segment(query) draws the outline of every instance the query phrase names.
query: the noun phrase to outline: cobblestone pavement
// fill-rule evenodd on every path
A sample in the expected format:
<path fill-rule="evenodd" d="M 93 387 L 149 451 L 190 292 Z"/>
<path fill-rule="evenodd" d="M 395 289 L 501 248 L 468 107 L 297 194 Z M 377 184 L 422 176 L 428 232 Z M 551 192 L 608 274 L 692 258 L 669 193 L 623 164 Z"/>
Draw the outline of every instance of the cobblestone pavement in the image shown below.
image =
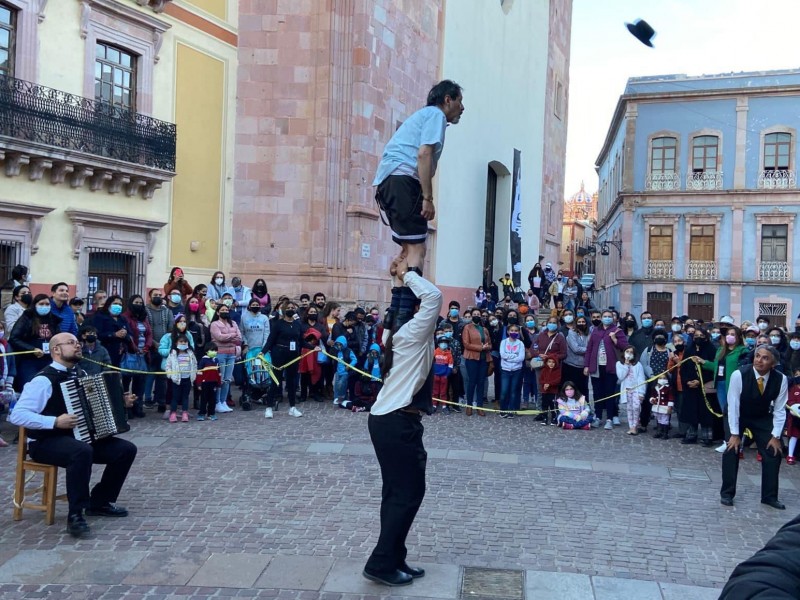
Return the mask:
<path fill-rule="evenodd" d="M 192 598 L 227 597 L 329 599 L 376 598 L 388 592 L 361 579 L 359 571 L 377 538 L 380 477 L 366 428 L 367 414 L 353 414 L 328 404 L 305 403 L 303 419 L 288 418 L 285 403 L 271 422 L 258 410 L 222 415 L 217 422 L 167 423 L 152 411 L 127 434 L 141 450 L 119 502 L 132 511 L 126 519 L 92 519 L 93 538 L 75 541 L 64 532 L 66 504 L 58 504 L 56 525 L 45 527 L 41 514 L 27 511 L 20 522 L 10 520 L 16 447 L 4 448 L 5 468 L 0 471 L 0 491 L 9 499 L 0 536 L 0 598 L 15 598 Z M 568 598 L 714 598 L 725 580 L 734 566 L 764 544 L 799 508 L 800 468 L 781 466 L 781 497 L 789 510 L 777 511 L 759 503 L 760 466 L 751 450 L 742 465 L 735 509 L 719 506 L 720 455 L 709 449 L 625 434 L 625 429 L 568 431 L 542 426 L 529 417 L 512 420 L 452 414 L 425 418 L 425 444 L 429 451 L 428 493 L 409 539 L 409 560 L 442 575 L 394 592 L 392 597 L 458 598 L 465 567 L 523 570 L 527 599 Z M 8 440 L 14 433 L 6 423 L 1 431 Z"/>

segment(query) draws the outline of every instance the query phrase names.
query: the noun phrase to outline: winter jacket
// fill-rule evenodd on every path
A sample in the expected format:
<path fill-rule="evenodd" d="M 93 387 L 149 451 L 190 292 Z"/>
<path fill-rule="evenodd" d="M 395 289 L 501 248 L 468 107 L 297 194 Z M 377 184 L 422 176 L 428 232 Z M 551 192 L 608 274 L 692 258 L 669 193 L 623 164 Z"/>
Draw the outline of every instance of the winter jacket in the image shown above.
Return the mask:
<path fill-rule="evenodd" d="M 616 360 L 616 372 L 620 388 L 620 401 L 624 403 L 627 399 L 627 392 L 630 390 L 636 394 L 640 399 L 644 397 L 646 390 L 644 369 L 639 361 L 634 364 L 626 364 Z"/>
<path fill-rule="evenodd" d="M 451 351 L 448 349 L 442 349 L 438 347 L 434 351 L 433 372 L 434 376 L 442 376 L 446 377 L 449 376 L 453 369 L 453 357 Z"/>
<path fill-rule="evenodd" d="M 373 358 L 368 355 L 364 365 L 363 370 L 372 376 L 368 378 L 362 375 L 362 380 L 380 381 L 382 376 L 381 363 L 381 350 L 379 345 L 375 343 L 370 345 L 369 352 L 377 352 L 377 356 Z"/>
<path fill-rule="evenodd" d="M 219 319 L 211 323 L 210 330 L 212 340 L 218 345 L 218 353 L 237 356 L 241 352 L 242 338 L 240 330 L 237 324 L 231 320 L 226 324 L 223 319 Z"/>
<path fill-rule="evenodd" d="M 78 335 L 78 328 L 74 312 L 68 302 L 64 303 L 61 308 L 57 307 L 56 302 L 52 298 L 50 301 L 52 315 L 53 314 L 61 320 L 59 325 L 60 329 L 60 332 L 71 333 L 76 336 Z"/>
<path fill-rule="evenodd" d="M 308 327 L 303 334 L 303 341 L 301 353 L 303 357 L 300 361 L 299 368 L 299 373 L 307 373 L 311 375 L 311 382 L 313 386 L 318 382 L 322 374 L 322 369 L 318 359 L 319 353 L 315 351 L 319 346 L 321 338 L 321 334 L 316 328 Z M 314 341 L 307 341 L 312 337 Z"/>
<path fill-rule="evenodd" d="M 628 345 L 628 339 L 624 332 L 616 325 L 612 325 L 607 329 L 601 326 L 593 329 L 589 337 L 585 358 L 585 366 L 588 370 L 590 375 L 598 371 L 598 353 L 601 343 L 605 349 L 607 359 L 606 364 L 606 372 L 612 374 L 616 372 L 617 350 L 621 350 Z"/>
<path fill-rule="evenodd" d="M 123 316 L 115 317 L 106 312 L 97 312 L 93 320 L 93 325 L 96 326 L 98 338 L 108 351 L 112 362 L 115 366 L 119 366 L 123 352 L 136 351 L 132 343 L 133 337 L 133 333 L 127 321 Z M 120 338 L 115 335 L 120 329 L 126 329 L 127 336 Z"/>
<path fill-rule="evenodd" d="M 176 384 L 180 384 L 182 378 L 182 374 L 179 370 L 180 367 L 177 350 L 172 350 L 169 354 L 166 360 L 165 371 L 167 371 L 169 379 Z M 197 375 L 197 361 L 194 353 L 189 351 L 187 353 L 190 359 L 190 366 L 189 379 L 193 384 Z"/>
<path fill-rule="evenodd" d="M 169 296 L 172 291 L 176 291 L 184 298 L 190 297 L 194 290 L 191 285 L 185 280 L 174 280 L 174 281 L 165 283 L 163 287 L 164 296 Z"/>
<path fill-rule="evenodd" d="M 218 386 L 221 385 L 221 378 L 218 361 L 215 356 L 213 359 L 206 354 L 202 357 L 198 363 L 198 371 L 195 381 L 200 384 L 205 383 L 214 383 Z"/>
<path fill-rule="evenodd" d="M 547 329 L 544 327 L 534 339 L 534 345 L 531 351 L 532 357 L 541 357 L 546 354 L 554 357 L 558 359 L 559 365 L 567 356 L 567 342 L 565 337 L 558 331 L 551 337 Z"/>
<path fill-rule="evenodd" d="M 132 341 L 133 345 L 137 350 L 139 347 L 139 334 L 140 334 L 138 326 L 139 321 L 129 312 L 122 314 L 126 320 L 132 335 Z M 153 346 L 153 339 L 152 330 L 149 321 L 146 317 L 142 322 L 144 325 L 145 334 L 144 349 L 145 354 Z"/>
<path fill-rule="evenodd" d="M 42 349 L 44 342 L 49 342 L 50 338 L 58 333 L 60 320 L 56 316 L 51 313 L 43 317 L 38 317 L 40 325 L 39 331 L 33 332 L 33 322 L 36 314 L 35 310 L 27 309 L 17 321 L 13 329 L 10 334 L 9 341 L 13 352 L 18 352 L 29 351 L 37 349 Z M 18 359 L 24 360 L 33 355 L 19 355 Z"/>
<path fill-rule="evenodd" d="M 111 359 L 107 350 L 99 340 L 94 343 L 94 348 L 90 349 L 87 344 L 82 344 L 82 353 L 83 357 L 78 365 L 89 375 L 96 375 L 105 370 L 104 365 L 111 365 Z"/>
<path fill-rule="evenodd" d="M 544 365 L 538 372 L 537 377 L 540 393 L 557 394 L 561 383 L 561 364 L 559 360 L 551 356 L 555 360 L 556 364 L 554 368 L 547 367 L 547 357 L 546 355 L 542 357 L 545 361 Z M 546 389 L 544 388 L 545 384 L 550 386 Z"/>
<path fill-rule="evenodd" d="M 158 351 L 162 358 L 161 369 L 166 372 L 166 369 L 167 358 L 172 350 L 172 333 L 167 333 L 160 339 Z M 185 334 L 188 340 L 190 348 L 193 350 L 195 346 L 192 334 L 187 330 Z"/>
<path fill-rule="evenodd" d="M 338 336 L 335 341 L 336 355 L 340 360 L 348 363 L 352 366 L 355 366 L 357 362 L 357 358 L 354 352 L 348 348 L 346 336 Z M 340 375 L 349 374 L 349 369 L 341 362 L 337 362 L 337 374 Z"/>

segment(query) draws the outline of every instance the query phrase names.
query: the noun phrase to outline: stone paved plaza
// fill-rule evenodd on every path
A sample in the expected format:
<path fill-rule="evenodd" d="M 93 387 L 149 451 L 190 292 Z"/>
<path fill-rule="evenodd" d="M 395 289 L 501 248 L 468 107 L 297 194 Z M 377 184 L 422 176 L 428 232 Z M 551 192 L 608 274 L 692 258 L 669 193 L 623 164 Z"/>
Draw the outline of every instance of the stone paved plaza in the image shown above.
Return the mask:
<path fill-rule="evenodd" d="M 145 420 L 135 420 L 128 437 L 139 445 L 139 455 L 119 502 L 132 512 L 124 519 L 89 518 L 93 537 L 76 541 L 64 532 L 66 504 L 59 502 L 56 525 L 45 527 L 41 513 L 28 511 L 19 523 L 11 520 L 15 446 L 0 451 L 5 458 L 0 483 L 6 502 L 0 539 L 0 598 L 123 599 L 228 597 L 345 600 L 383 597 L 505 599 L 714 599 L 733 567 L 764 544 L 799 508 L 800 468 L 781 466 L 781 497 L 788 509 L 781 512 L 759 504 L 759 467 L 753 450 L 746 452 L 735 509 L 719 505 L 720 455 L 709 449 L 625 434 L 624 426 L 614 430 L 568 431 L 542 426 L 529 417 L 507 420 L 491 416 L 437 415 L 424 419 L 429 458 L 427 495 L 409 539 L 409 563 L 425 566 L 429 575 L 408 587 L 389 590 L 364 580 L 359 573 L 377 537 L 380 478 L 366 428 L 367 417 L 324 404 L 305 403 L 303 419 L 288 418 L 285 402 L 271 422 L 258 410 L 222 415 L 217 422 L 167 423 L 151 410 Z M 4 422 L 2 434 L 9 441 L 14 430 Z"/>

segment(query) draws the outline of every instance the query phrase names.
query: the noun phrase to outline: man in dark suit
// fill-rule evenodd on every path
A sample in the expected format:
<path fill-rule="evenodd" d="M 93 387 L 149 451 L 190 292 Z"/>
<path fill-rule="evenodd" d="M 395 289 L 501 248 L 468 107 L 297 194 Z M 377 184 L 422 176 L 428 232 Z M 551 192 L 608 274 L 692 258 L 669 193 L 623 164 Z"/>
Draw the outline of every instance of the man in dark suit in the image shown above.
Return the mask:
<path fill-rule="evenodd" d="M 762 464 L 761 502 L 777 509 L 785 509 L 785 505 L 778 500 L 778 487 L 779 471 L 782 455 L 781 438 L 786 418 L 785 408 L 788 397 L 788 382 L 785 376 L 774 368 L 780 363 L 780 355 L 773 346 L 763 345 L 755 349 L 753 366 L 746 366 L 732 373 L 728 389 L 728 416 L 731 434 L 722 462 L 721 504 L 733 507 L 738 471 L 738 454 L 741 444 L 741 434 L 746 427 L 752 432 L 753 438 L 763 459 Z"/>

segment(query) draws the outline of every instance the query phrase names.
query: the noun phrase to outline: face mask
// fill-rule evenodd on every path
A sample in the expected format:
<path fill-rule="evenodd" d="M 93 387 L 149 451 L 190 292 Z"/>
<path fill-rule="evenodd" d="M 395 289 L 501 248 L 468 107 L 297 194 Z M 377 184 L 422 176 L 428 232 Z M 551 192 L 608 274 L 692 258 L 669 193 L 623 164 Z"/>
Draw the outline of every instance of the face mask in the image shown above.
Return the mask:
<path fill-rule="evenodd" d="M 630 320 L 625 322 L 626 326 L 626 327 L 631 328 L 635 327 L 635 321 L 630 321 Z"/>
<path fill-rule="evenodd" d="M 646 318 L 642 320 L 642 325 L 643 327 L 648 328 L 652 326 L 654 320 Z"/>
<path fill-rule="evenodd" d="M 767 323 L 762 321 L 763 322 L 758 322 L 757 327 L 758 325 L 759 330 L 764 331 L 768 328 L 768 324 Z"/>
<path fill-rule="evenodd" d="M 181 331 L 185 331 L 187 327 L 187 324 L 184 322 L 179 322 L 181 323 L 177 323 L 176 326 L 177 330 Z"/>
<path fill-rule="evenodd" d="M 509 332 L 509 337 L 514 340 L 516 340 L 518 339 L 520 335 L 519 332 L 511 332 L 510 334 Z"/>
<path fill-rule="evenodd" d="M 218 312 L 220 319 L 228 319 L 229 317 L 229 312 L 225 311 L 226 312 Z"/>
<path fill-rule="evenodd" d="M 793 340 L 791 341 L 790 342 L 790 346 L 793 350 L 797 350 L 800 349 L 800 340 Z"/>
<path fill-rule="evenodd" d="M 477 325 L 481 323 L 481 317 L 479 316 L 473 316 L 472 318 L 472 322 Z"/>
<path fill-rule="evenodd" d="M 189 306 L 190 311 L 195 312 L 199 309 L 199 303 L 197 302 L 191 302 L 190 301 Z"/>
<path fill-rule="evenodd" d="M 703 343 L 705 340 L 705 338 L 703 337 L 695 337 L 694 340 L 695 344 L 699 345 Z"/>
<path fill-rule="evenodd" d="M 565 393 L 566 397 L 571 398 L 573 398 L 575 394 L 575 390 L 570 388 L 568 389 L 566 389 L 564 393 Z"/>
<path fill-rule="evenodd" d="M 548 323 L 547 326 L 547 330 L 550 332 L 554 332 L 557 330 L 558 326 L 557 324 L 553 323 Z"/>
<path fill-rule="evenodd" d="M 733 335 L 727 335 L 725 338 L 726 343 L 732 345 L 736 343 L 736 337 Z"/>
<path fill-rule="evenodd" d="M 307 316 L 307 320 L 311 322 L 313 322 L 317 320 L 317 314 L 308 314 Z"/>
<path fill-rule="evenodd" d="M 490 324 L 492 327 L 496 327 L 498 323 L 498 320 L 496 319 L 492 319 L 491 321 L 490 319 Z"/>
<path fill-rule="evenodd" d="M 610 326 L 613 322 L 613 317 L 603 317 L 601 320 L 602 324 L 605 326 Z"/>
<path fill-rule="evenodd" d="M 781 339 L 779 336 L 770 336 L 770 341 L 773 346 L 777 345 L 780 343 Z"/>
<path fill-rule="evenodd" d="M 449 345 L 448 343 L 444 342 L 440 343 L 439 344 L 439 348 L 443 350 L 444 350 L 448 349 Z"/>
<path fill-rule="evenodd" d="M 654 341 L 656 345 L 662 345 L 666 344 L 666 338 L 662 336 L 658 336 L 654 338 Z"/>
<path fill-rule="evenodd" d="M 682 328 L 680 324 L 672 324 L 671 326 L 671 330 L 676 333 L 680 332 L 682 329 Z"/>
<path fill-rule="evenodd" d="M 184 344 L 182 343 L 177 345 L 177 349 L 180 351 L 184 351 L 188 350 L 189 347 L 188 344 Z"/>
<path fill-rule="evenodd" d="M 286 317 L 293 318 L 295 314 L 296 311 L 293 309 L 287 309 L 284 313 Z"/>
<path fill-rule="evenodd" d="M 122 306 L 120 305 L 114 304 L 109 307 L 109 312 L 114 316 L 119 316 L 122 312 Z"/>
<path fill-rule="evenodd" d="M 260 306 L 257 306 L 253 305 L 255 306 L 250 306 L 248 310 L 253 313 L 256 314 L 260 312 Z"/>
<path fill-rule="evenodd" d="M 159 296 L 160 297 L 155 297 L 151 298 L 151 301 L 152 305 L 157 307 L 162 305 L 163 301 L 163 298 Z"/>
<path fill-rule="evenodd" d="M 747 337 L 749 338 L 745 338 L 745 344 L 749 347 L 754 347 L 756 343 L 756 338 L 751 338 Z"/>
<path fill-rule="evenodd" d="M 662 386 L 664 386 L 668 385 L 668 380 L 663 378 L 659 378 L 658 380 L 658 384 Z"/>
<path fill-rule="evenodd" d="M 213 359 L 214 358 L 217 356 L 217 351 L 211 350 L 210 349 L 207 353 L 208 357 Z"/>
<path fill-rule="evenodd" d="M 573 323 L 574 319 L 575 318 L 571 315 L 568 315 L 564 317 L 564 322 L 568 324 L 569 324 Z"/>
<path fill-rule="evenodd" d="M 449 312 L 449 316 L 452 318 L 457 318 L 459 315 L 458 309 L 450 309 Z"/>
<path fill-rule="evenodd" d="M 45 306 L 41 306 L 37 305 L 35 309 L 38 315 L 43 316 L 47 315 L 51 312 L 51 308 L 49 305 Z"/>
<path fill-rule="evenodd" d="M 21 295 L 20 299 L 24 304 L 29 305 L 32 301 L 33 297 L 32 294 L 29 293 Z"/>
<path fill-rule="evenodd" d="M 509 317 L 507 321 L 509 325 L 517 325 L 519 322 L 517 317 Z"/>
<path fill-rule="evenodd" d="M 625 353 L 625 359 L 631 361 L 633 360 L 634 356 L 632 353 Z"/>
<path fill-rule="evenodd" d="M 178 304 L 180 303 L 182 298 L 180 294 L 170 294 L 170 299 L 173 304 Z"/>
<path fill-rule="evenodd" d="M 711 335 L 711 339 L 714 340 L 718 340 L 721 336 L 722 335 L 718 332 L 712 332 Z"/>
<path fill-rule="evenodd" d="M 585 317 L 585 313 L 584 313 L 580 311 L 577 312 L 577 317 Z"/>
<path fill-rule="evenodd" d="M 93 334 L 87 334 L 85 337 L 85 341 L 90 344 L 92 344 L 96 342 L 97 338 L 97 336 Z"/>
<path fill-rule="evenodd" d="M 219 286 L 223 285 L 224 281 L 224 278 L 220 277 L 216 277 L 218 278 L 215 278 L 215 284 Z"/>
<path fill-rule="evenodd" d="M 233 300 L 229 298 L 224 300 L 223 299 L 223 304 L 228 307 L 231 307 L 233 304 Z"/>
<path fill-rule="evenodd" d="M 601 324 L 601 319 L 592 319 L 592 324 L 596 327 L 600 326 Z"/>
<path fill-rule="evenodd" d="M 684 344 L 675 344 L 675 346 L 674 347 L 676 352 L 682 352 L 684 349 Z"/>

